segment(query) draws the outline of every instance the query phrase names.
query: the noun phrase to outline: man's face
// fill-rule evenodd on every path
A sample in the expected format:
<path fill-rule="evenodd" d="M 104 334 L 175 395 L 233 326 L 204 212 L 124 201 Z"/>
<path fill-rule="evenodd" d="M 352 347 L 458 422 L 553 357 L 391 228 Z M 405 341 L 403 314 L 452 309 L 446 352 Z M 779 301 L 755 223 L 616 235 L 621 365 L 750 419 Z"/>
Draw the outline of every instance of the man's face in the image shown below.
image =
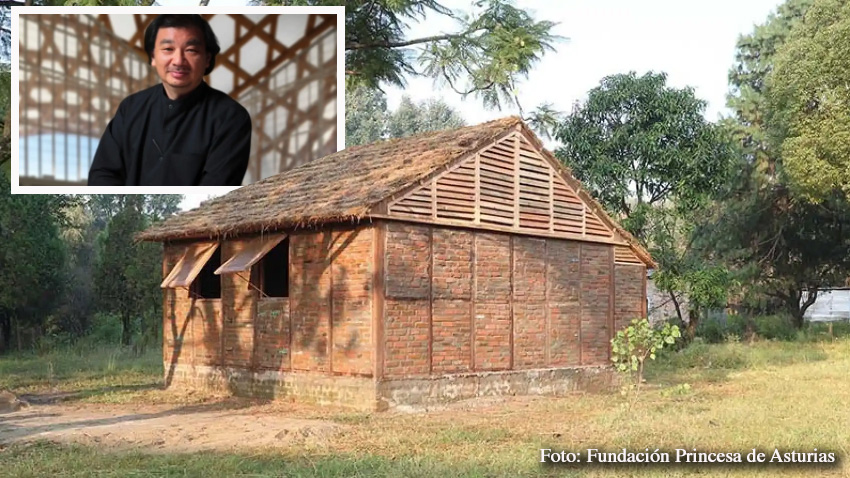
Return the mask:
<path fill-rule="evenodd" d="M 158 30 L 151 62 L 160 77 L 169 98 L 177 99 L 187 94 L 193 90 L 202 82 L 204 73 L 210 62 L 210 56 L 206 51 L 202 32 L 197 28 L 165 27 Z"/>

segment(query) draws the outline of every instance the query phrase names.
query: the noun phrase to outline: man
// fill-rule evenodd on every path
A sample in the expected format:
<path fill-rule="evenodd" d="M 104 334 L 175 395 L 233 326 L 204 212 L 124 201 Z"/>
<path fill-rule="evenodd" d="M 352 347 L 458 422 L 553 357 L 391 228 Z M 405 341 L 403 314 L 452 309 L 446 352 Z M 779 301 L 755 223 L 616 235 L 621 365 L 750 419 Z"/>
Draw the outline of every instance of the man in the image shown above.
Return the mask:
<path fill-rule="evenodd" d="M 217 39 L 208 23 L 198 15 L 160 15 L 145 30 L 145 48 L 151 62 L 161 80 L 160 84 L 129 96 L 122 101 L 115 116 L 108 125 L 98 146 L 88 177 L 88 185 L 173 185 L 240 186 L 247 168 L 250 148 L 251 120 L 245 108 L 225 94 L 208 86 L 202 79 L 214 68 L 216 55 L 221 51 Z"/>

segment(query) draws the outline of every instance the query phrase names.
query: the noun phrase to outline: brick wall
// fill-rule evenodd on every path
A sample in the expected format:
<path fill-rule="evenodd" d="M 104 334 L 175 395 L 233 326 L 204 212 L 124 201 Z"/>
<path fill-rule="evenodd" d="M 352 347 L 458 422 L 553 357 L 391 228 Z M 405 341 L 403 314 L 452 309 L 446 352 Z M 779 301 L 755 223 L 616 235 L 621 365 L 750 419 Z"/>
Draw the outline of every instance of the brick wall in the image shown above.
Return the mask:
<path fill-rule="evenodd" d="M 609 358 L 609 344 L 613 314 L 613 248 L 607 245 L 489 233 L 433 226 L 389 222 L 378 227 L 386 227 L 385 262 L 384 357 L 383 376 L 389 379 L 437 376 L 445 374 L 512 369 L 517 370 L 580 365 L 607 365 Z M 640 291 L 642 280 L 628 286 Z"/>
<path fill-rule="evenodd" d="M 164 363 L 173 369 L 175 365 L 224 367 L 233 370 L 272 371 L 305 371 L 366 376 L 372 374 L 372 330 L 373 230 L 369 225 L 361 228 L 340 227 L 318 232 L 300 231 L 290 235 L 290 298 L 260 298 L 258 291 L 247 283 L 252 271 L 222 275 L 222 299 L 190 300 L 186 289 L 165 289 L 164 294 Z M 186 243 L 166 244 L 163 263 L 163 274 L 167 274 L 185 250 Z M 251 237 L 224 240 L 220 246 L 225 260 L 244 248 Z"/>
<path fill-rule="evenodd" d="M 514 369 L 544 368 L 547 364 L 547 337 L 548 315 L 546 296 L 546 240 L 523 237 L 513 237 L 513 306 L 514 328 Z"/>
<path fill-rule="evenodd" d="M 608 363 L 610 347 L 611 329 L 609 322 L 611 315 L 610 302 L 612 279 L 613 253 L 611 246 L 582 243 L 581 248 L 581 322 L 580 326 L 581 350 L 581 365 L 596 365 Z"/>
<path fill-rule="evenodd" d="M 254 328 L 256 333 L 254 341 L 257 368 L 261 370 L 271 370 L 286 371 L 291 369 L 290 330 L 290 315 L 289 298 L 276 298 L 264 297 L 257 300 L 257 314 Z"/>
<path fill-rule="evenodd" d="M 374 268 L 373 262 L 373 232 L 371 228 L 335 231 L 330 249 L 332 285 L 332 369 L 334 373 L 343 374 L 372 375 L 372 284 Z"/>
<path fill-rule="evenodd" d="M 292 337 L 292 354 L 291 361 L 293 370 L 329 372 L 330 315 L 331 311 L 331 276 L 330 249 L 333 238 L 332 230 L 313 232 L 299 232 L 290 236 L 290 281 Z"/>
<path fill-rule="evenodd" d="M 614 325 L 615 331 L 619 330 L 624 327 L 628 326 L 632 319 L 644 317 L 645 292 L 643 286 L 646 270 L 645 266 L 640 265 L 622 264 L 615 264 L 615 292 Z"/>
<path fill-rule="evenodd" d="M 386 347 L 384 358 L 384 375 L 389 376 L 427 376 L 430 372 L 430 307 L 431 247 L 430 228 L 426 226 L 412 226 L 399 223 L 388 223 L 387 227 L 385 253 L 385 317 L 384 332 Z"/>
<path fill-rule="evenodd" d="M 250 270 L 240 274 L 221 274 L 221 307 L 224 320 L 223 337 L 224 350 L 223 357 L 223 366 L 250 369 L 254 368 L 254 344 L 257 292 L 251 288 L 245 278 L 250 278 Z M 247 240 L 231 240 L 221 242 L 222 263 L 243 249 L 247 245 Z"/>
<path fill-rule="evenodd" d="M 482 233 L 474 232 L 475 254 L 474 262 L 475 286 L 474 311 L 475 327 L 474 345 L 475 351 L 475 370 L 505 370 L 511 368 L 512 358 L 513 328 L 512 324 L 511 297 L 512 292 L 510 259 L 511 255 L 511 237 L 506 235 Z"/>
<path fill-rule="evenodd" d="M 467 231 L 435 228 L 432 234 L 433 260 L 432 299 L 432 326 L 431 331 L 433 338 L 431 365 L 432 373 L 458 373 L 472 370 L 472 294 L 473 234 Z"/>
<path fill-rule="evenodd" d="M 180 365 L 220 365 L 222 358 L 221 352 L 222 342 L 222 318 L 220 301 L 207 299 L 190 299 L 187 289 L 163 289 L 163 361 L 167 369 Z M 171 270 L 184 252 L 186 244 L 167 244 L 164 249 L 164 274 Z"/>
<path fill-rule="evenodd" d="M 292 338 L 292 370 L 316 371 L 349 374 L 372 375 L 372 324 L 373 232 L 372 227 L 361 227 L 299 232 L 290 236 L 290 275 Z"/>
<path fill-rule="evenodd" d="M 573 366 L 581 364 L 580 316 L 581 318 L 581 267 L 580 258 L 581 244 L 577 242 L 549 240 L 547 244 L 547 284 L 550 327 L 549 332 L 550 364 L 554 366 Z"/>

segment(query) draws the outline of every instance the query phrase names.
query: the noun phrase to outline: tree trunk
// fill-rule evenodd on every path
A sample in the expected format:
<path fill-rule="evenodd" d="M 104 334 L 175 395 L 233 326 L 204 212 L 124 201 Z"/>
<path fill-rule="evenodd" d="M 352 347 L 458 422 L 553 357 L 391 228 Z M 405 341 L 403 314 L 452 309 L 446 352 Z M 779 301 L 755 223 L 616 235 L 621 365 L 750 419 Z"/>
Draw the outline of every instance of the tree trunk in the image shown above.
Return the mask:
<path fill-rule="evenodd" d="M 131 333 L 130 326 L 131 318 L 129 314 L 122 314 L 122 334 L 121 343 L 125 346 L 129 346 L 131 341 Z"/>
<path fill-rule="evenodd" d="M 687 336 L 688 340 L 693 340 L 696 335 L 696 329 L 698 325 L 699 321 L 699 311 L 693 308 L 689 308 L 688 314 L 689 318 L 687 328 Z"/>
<path fill-rule="evenodd" d="M 813 288 L 808 291 L 808 296 L 806 300 L 800 307 L 800 323 L 799 327 L 802 327 L 805 323 L 804 315 L 807 310 L 817 299 L 819 292 L 817 288 Z"/>
<path fill-rule="evenodd" d="M 799 307 L 799 306 L 793 308 L 789 307 L 789 309 L 791 312 L 792 321 L 792 325 L 797 329 L 802 329 L 804 322 L 803 314 Z"/>
<path fill-rule="evenodd" d="M 805 324 L 804 314 L 809 307 L 816 301 L 818 294 L 818 288 L 813 288 L 808 290 L 809 294 L 805 301 L 801 303 L 803 290 L 793 291 L 786 297 L 786 307 L 792 318 L 792 324 L 798 329 L 802 329 Z"/>
<path fill-rule="evenodd" d="M 684 325 L 684 322 L 680 306 L 674 292 L 673 291 L 669 291 L 670 298 L 674 305 L 676 313 L 680 323 Z"/>
<path fill-rule="evenodd" d="M 3 138 L 10 137 L 11 133 L 11 116 L 10 118 L 11 107 L 7 108 L 6 114 L 4 122 L 3 134 Z"/>

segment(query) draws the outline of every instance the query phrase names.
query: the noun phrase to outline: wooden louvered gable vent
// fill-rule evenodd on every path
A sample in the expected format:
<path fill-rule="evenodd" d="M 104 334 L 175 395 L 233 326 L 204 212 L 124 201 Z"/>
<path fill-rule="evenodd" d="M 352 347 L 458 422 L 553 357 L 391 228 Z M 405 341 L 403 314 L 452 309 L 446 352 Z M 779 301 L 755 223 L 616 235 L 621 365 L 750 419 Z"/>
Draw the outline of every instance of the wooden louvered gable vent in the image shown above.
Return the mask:
<path fill-rule="evenodd" d="M 441 220 L 512 229 L 521 232 L 543 232 L 550 234 L 590 238 L 605 242 L 614 240 L 614 234 L 590 208 L 582 201 L 574 190 L 522 134 L 514 133 L 437 176 L 427 183 L 388 204 L 388 215 L 437 222 Z"/>
<path fill-rule="evenodd" d="M 642 265 L 644 264 L 634 253 L 630 247 L 624 246 L 615 246 L 614 252 L 615 258 L 615 263 L 621 264 L 625 264 Z"/>

